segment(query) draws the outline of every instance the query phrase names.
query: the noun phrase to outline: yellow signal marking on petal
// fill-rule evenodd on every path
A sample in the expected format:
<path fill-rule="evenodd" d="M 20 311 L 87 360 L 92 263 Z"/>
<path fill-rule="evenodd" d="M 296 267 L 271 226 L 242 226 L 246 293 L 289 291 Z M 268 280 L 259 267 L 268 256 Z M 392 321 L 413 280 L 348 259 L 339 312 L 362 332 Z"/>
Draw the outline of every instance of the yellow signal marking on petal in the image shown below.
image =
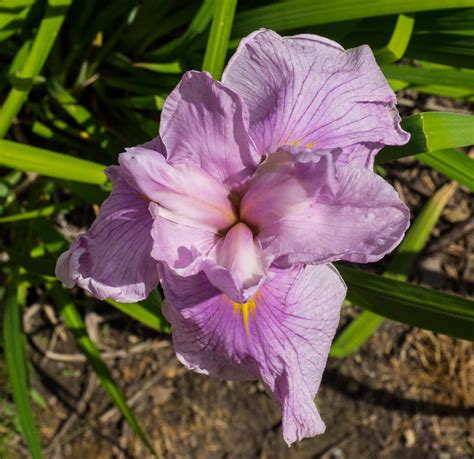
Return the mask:
<path fill-rule="evenodd" d="M 301 144 L 301 140 L 297 140 L 290 143 L 291 146 L 297 146 Z M 304 147 L 313 148 L 315 144 L 314 142 L 310 142 L 303 145 Z"/>
<path fill-rule="evenodd" d="M 257 301 L 262 295 L 259 290 L 248 302 L 244 303 L 233 302 L 233 312 L 235 317 L 239 311 L 242 315 L 242 319 L 246 330 L 247 335 L 249 335 L 249 319 L 250 315 L 255 318 L 255 312 L 257 305 Z M 229 299 L 226 297 L 227 301 Z"/>

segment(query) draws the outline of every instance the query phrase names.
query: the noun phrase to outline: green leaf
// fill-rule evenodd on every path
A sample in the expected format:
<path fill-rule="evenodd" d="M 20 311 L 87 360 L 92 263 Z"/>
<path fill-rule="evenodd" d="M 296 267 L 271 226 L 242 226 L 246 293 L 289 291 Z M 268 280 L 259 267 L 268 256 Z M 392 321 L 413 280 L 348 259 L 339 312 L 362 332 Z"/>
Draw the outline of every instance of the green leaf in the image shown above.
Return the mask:
<path fill-rule="evenodd" d="M 147 299 L 137 303 L 120 303 L 110 299 L 105 299 L 106 302 L 130 317 L 153 329 L 166 333 L 170 333 L 171 329 L 169 324 L 164 317 L 161 311 L 161 306 L 162 300 L 157 291 L 153 290 Z"/>
<path fill-rule="evenodd" d="M 410 228 L 391 261 L 384 276 L 402 281 L 406 280 L 416 260 L 428 241 L 432 231 L 439 219 L 444 208 L 457 189 L 457 184 L 451 183 L 437 191 L 424 207 L 422 211 Z M 344 357 L 355 352 L 369 339 L 382 323 L 384 318 L 369 311 L 364 311 L 341 332 L 332 345 L 330 356 L 335 357 Z"/>
<path fill-rule="evenodd" d="M 404 118 L 401 124 L 402 128 L 411 133 L 411 138 L 407 145 L 396 147 L 390 146 L 385 148 L 376 156 L 375 163 L 377 164 L 407 156 L 415 155 L 420 153 L 431 152 L 448 148 L 454 148 L 468 146 L 474 144 L 474 116 L 443 112 L 426 112 Z"/>
<path fill-rule="evenodd" d="M 348 286 L 348 300 L 368 310 L 387 318 L 414 326 L 449 335 L 458 338 L 474 341 L 474 301 L 458 296 L 391 279 L 378 275 L 371 274 L 343 266 L 338 265 L 338 269 Z"/>
<path fill-rule="evenodd" d="M 9 129 L 15 117 L 20 110 L 28 95 L 33 83 L 34 78 L 39 74 L 47 58 L 62 25 L 69 6 L 72 0 L 49 0 L 46 11 L 28 56 L 23 67 L 16 77 L 16 84 L 9 93 L 0 111 L 0 138 L 4 137 Z"/>
<path fill-rule="evenodd" d="M 133 413 L 127 404 L 126 399 L 119 387 L 114 381 L 98 350 L 88 335 L 82 318 L 66 291 L 62 287 L 55 285 L 51 290 L 55 302 L 58 307 L 63 321 L 66 326 L 74 336 L 77 346 L 85 355 L 98 377 L 102 385 L 131 428 L 138 436 L 152 453 L 156 457 L 156 452 L 139 425 Z"/>
<path fill-rule="evenodd" d="M 416 156 L 417 160 L 445 175 L 451 179 L 468 188 L 472 191 L 474 191 L 474 159 L 472 159 L 462 152 L 454 149 L 447 149 L 433 152 L 420 154 Z"/>
<path fill-rule="evenodd" d="M 405 56 L 414 59 L 419 59 L 457 67 L 474 68 L 474 36 L 470 36 L 444 33 L 424 33 L 415 36 L 411 41 Z"/>
<path fill-rule="evenodd" d="M 75 202 L 69 201 L 59 204 L 47 206 L 37 209 L 32 210 L 17 214 L 0 217 L 0 224 L 34 219 L 48 217 L 52 215 L 56 214 L 64 210 L 68 211 L 72 209 Z"/>
<path fill-rule="evenodd" d="M 261 27 L 265 27 L 277 31 L 283 31 L 316 25 L 354 19 L 431 10 L 453 8 L 470 7 L 474 6 L 474 0 L 364 0 L 333 0 L 329 2 L 317 2 L 313 0 L 297 0 L 293 1 L 281 2 L 246 10 L 236 15 L 232 37 L 242 37 Z"/>
<path fill-rule="evenodd" d="M 83 128 L 82 135 L 87 134 L 86 138 L 90 138 L 100 143 L 101 147 L 106 148 L 110 141 L 107 136 L 104 128 L 98 124 L 89 110 L 79 104 L 77 100 L 55 79 L 51 79 L 48 84 L 48 88 L 49 92 L 56 101 L 62 108 L 77 124 Z"/>
<path fill-rule="evenodd" d="M 404 14 L 400 14 L 397 19 L 392 35 L 387 45 L 383 48 L 374 50 L 374 54 L 379 64 L 380 63 L 387 63 L 394 62 L 402 58 L 407 48 L 411 38 L 415 21 L 414 17 Z"/>
<path fill-rule="evenodd" d="M 33 459 L 38 459 L 42 457 L 40 439 L 34 423 L 31 406 L 28 383 L 27 366 L 24 345 L 24 339 L 22 327 L 22 304 L 25 298 L 26 290 L 22 285 L 19 286 L 17 282 L 13 281 L 8 287 L 6 298 L 4 305 L 3 320 L 4 350 L 5 359 L 9 380 L 21 427 L 27 444 Z"/>
<path fill-rule="evenodd" d="M 417 67 L 413 67 L 405 65 L 386 64 L 381 66 L 382 71 L 387 79 L 393 79 L 410 83 L 412 85 L 441 85 L 449 87 L 461 88 L 465 88 L 474 93 L 474 74 L 473 72 L 456 69 L 430 69 Z"/>
<path fill-rule="evenodd" d="M 0 140 L 0 165 L 20 170 L 36 172 L 43 175 L 69 180 L 99 185 L 105 185 L 107 181 L 104 171 L 106 166 L 89 161 L 31 146 L 15 142 L 4 140 Z"/>
<path fill-rule="evenodd" d="M 232 27 L 235 11 L 237 4 L 237 0 L 221 0 L 215 2 L 215 9 L 212 23 L 203 62 L 203 71 L 208 71 L 214 79 L 219 80 L 221 77 L 225 62 L 230 34 Z"/>
<path fill-rule="evenodd" d="M 191 45 L 207 28 L 213 16 L 215 4 L 215 0 L 204 0 L 200 8 L 191 22 L 187 30 L 176 39 L 149 53 L 145 56 L 150 60 L 159 61 L 172 55 L 177 54 Z"/>

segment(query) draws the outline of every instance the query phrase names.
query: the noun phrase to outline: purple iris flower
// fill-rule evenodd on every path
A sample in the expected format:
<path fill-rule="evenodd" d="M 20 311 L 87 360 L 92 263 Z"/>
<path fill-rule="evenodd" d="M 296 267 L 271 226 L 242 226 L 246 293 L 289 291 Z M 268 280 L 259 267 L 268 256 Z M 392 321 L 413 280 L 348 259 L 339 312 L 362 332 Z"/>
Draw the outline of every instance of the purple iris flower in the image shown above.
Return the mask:
<path fill-rule="evenodd" d="M 393 188 L 372 171 L 374 156 L 384 145 L 402 145 L 410 138 L 400 127 L 395 98 L 367 46 L 346 51 L 335 42 L 311 34 L 284 38 L 269 30 L 259 30 L 243 40 L 224 72 L 222 83 L 201 72 L 189 71 L 169 96 L 163 108 L 159 136 L 148 144 L 128 149 L 119 156 L 119 165 L 106 170 L 114 188 L 88 233 L 81 235 L 58 261 L 57 275 L 69 288 L 76 284 L 101 300 L 108 297 L 124 302 L 142 300 L 161 282 L 167 300 L 163 311 L 172 325 L 174 346 L 178 357 L 189 369 L 228 380 L 261 379 L 283 410 L 283 435 L 288 444 L 323 432 L 325 427 L 314 403 L 347 288 L 331 262 L 341 260 L 364 263 L 379 260 L 399 243 L 409 223 L 409 212 Z"/>

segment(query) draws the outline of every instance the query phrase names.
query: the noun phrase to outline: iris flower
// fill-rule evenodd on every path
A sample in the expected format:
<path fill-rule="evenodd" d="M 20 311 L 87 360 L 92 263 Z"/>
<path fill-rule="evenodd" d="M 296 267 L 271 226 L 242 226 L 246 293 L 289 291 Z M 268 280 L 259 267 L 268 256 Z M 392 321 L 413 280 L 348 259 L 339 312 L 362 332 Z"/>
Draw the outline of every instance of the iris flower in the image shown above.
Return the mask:
<path fill-rule="evenodd" d="M 283 438 L 289 443 L 324 432 L 325 426 L 314 403 L 346 292 L 346 286 L 331 262 L 341 260 L 362 263 L 377 261 L 399 244 L 409 223 L 409 212 L 393 188 L 372 171 L 374 156 L 384 145 L 402 145 L 410 138 L 400 127 L 395 95 L 389 87 L 367 45 L 346 51 L 335 42 L 311 34 L 284 38 L 269 30 L 259 30 L 243 40 L 229 63 L 220 83 L 203 72 L 188 71 L 167 99 L 162 112 L 159 137 L 142 146 L 130 148 L 119 156 L 119 165 L 106 170 L 114 188 L 88 233 L 79 236 L 58 262 L 57 275 L 69 288 L 76 284 L 100 300 L 109 297 L 126 303 L 143 299 L 161 282 L 166 299 L 164 313 L 172 326 L 174 347 L 180 362 L 195 371 L 230 380 L 261 379 L 283 411 Z"/>

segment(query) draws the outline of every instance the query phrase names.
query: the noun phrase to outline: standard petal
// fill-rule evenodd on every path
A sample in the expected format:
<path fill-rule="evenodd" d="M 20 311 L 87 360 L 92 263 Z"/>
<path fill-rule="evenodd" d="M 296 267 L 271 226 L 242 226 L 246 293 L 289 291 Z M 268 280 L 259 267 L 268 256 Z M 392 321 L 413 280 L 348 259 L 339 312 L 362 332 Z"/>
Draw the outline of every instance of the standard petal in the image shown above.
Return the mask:
<path fill-rule="evenodd" d="M 372 165 L 373 155 L 385 145 L 398 145 L 406 143 L 410 136 L 399 127 L 400 118 L 395 108 L 396 98 L 379 68 L 369 47 L 363 46 L 346 51 L 335 42 L 313 35 L 301 35 L 284 38 L 269 30 L 260 30 L 243 40 L 235 54 L 231 59 L 223 75 L 222 82 L 240 94 L 249 108 L 250 118 L 250 132 L 260 152 L 265 152 L 270 145 L 305 145 L 322 149 L 345 148 L 358 144 L 365 146 L 365 154 L 354 158 L 358 163 Z"/>
<path fill-rule="evenodd" d="M 327 155 L 315 155 L 311 150 L 311 155 L 308 161 L 301 161 L 297 154 L 279 150 L 269 156 L 258 168 L 248 185 L 245 193 L 240 203 L 240 218 L 257 230 L 283 219 L 300 214 L 310 203 L 314 198 L 316 193 L 321 190 L 321 171 L 325 172 L 324 180 L 329 182 L 329 175 L 333 175 L 332 168 L 324 168 L 319 162 L 328 160 Z"/>
<path fill-rule="evenodd" d="M 113 190 L 110 196 L 102 205 L 98 216 L 87 233 L 79 236 L 68 251 L 61 255 L 56 266 L 56 276 L 70 289 L 76 284 L 98 299 L 110 298 L 122 302 L 132 302 L 145 299 L 151 290 L 157 287 L 158 281 L 157 263 L 150 255 L 152 248 L 151 230 L 152 226 L 152 218 L 148 210 L 148 202 L 141 194 L 129 186 L 121 176 L 120 167 L 110 167 L 107 172 L 113 183 Z"/>
<path fill-rule="evenodd" d="M 218 241 L 214 249 L 209 253 L 208 260 L 203 263 L 202 267 L 210 282 L 234 301 L 241 303 L 248 301 L 256 292 L 265 280 L 272 257 L 267 257 L 263 254 L 260 242 L 255 238 L 248 226 L 242 223 L 238 223 L 229 230 L 224 238 Z"/>
<path fill-rule="evenodd" d="M 258 236 L 266 253 L 271 253 L 276 257 L 276 262 L 284 266 L 295 263 L 303 263 L 320 264 L 338 260 L 345 260 L 360 263 L 375 262 L 395 248 L 399 243 L 409 225 L 409 210 L 399 197 L 394 188 L 374 173 L 361 167 L 348 166 L 336 168 L 328 187 L 325 177 L 329 178 L 330 174 L 322 173 L 318 182 L 323 190 L 308 207 L 299 215 L 263 227 Z"/>
<path fill-rule="evenodd" d="M 159 269 L 166 299 L 165 315 L 172 325 L 174 347 L 178 357 L 189 369 L 225 379 L 261 379 L 279 404 L 283 413 L 283 435 L 288 444 L 306 437 L 323 433 L 325 426 L 314 404 L 331 343 L 339 321 L 340 308 L 346 292 L 345 286 L 334 267 L 327 265 L 274 271 L 274 277 L 262 287 L 254 299 L 243 305 L 234 303 L 210 284 L 202 273 L 196 276 L 184 278 L 175 275 L 164 268 Z"/>
<path fill-rule="evenodd" d="M 160 134 L 168 152 L 168 158 L 171 163 L 190 162 L 200 167 L 220 182 L 231 188 L 238 187 L 247 180 L 254 170 L 260 159 L 248 134 L 248 114 L 246 108 L 238 94 L 213 79 L 206 73 L 191 71 L 185 74 L 178 85 L 167 98 L 161 115 Z"/>
<path fill-rule="evenodd" d="M 134 147 L 119 155 L 119 162 L 124 172 L 124 176 L 130 185 L 139 190 L 149 199 L 157 203 L 160 207 L 160 213 L 161 217 L 180 224 L 209 231 L 218 232 L 231 226 L 236 220 L 235 210 L 230 198 L 229 190 L 203 170 L 191 163 L 170 164 L 162 155 L 154 151 L 138 147 Z"/>

